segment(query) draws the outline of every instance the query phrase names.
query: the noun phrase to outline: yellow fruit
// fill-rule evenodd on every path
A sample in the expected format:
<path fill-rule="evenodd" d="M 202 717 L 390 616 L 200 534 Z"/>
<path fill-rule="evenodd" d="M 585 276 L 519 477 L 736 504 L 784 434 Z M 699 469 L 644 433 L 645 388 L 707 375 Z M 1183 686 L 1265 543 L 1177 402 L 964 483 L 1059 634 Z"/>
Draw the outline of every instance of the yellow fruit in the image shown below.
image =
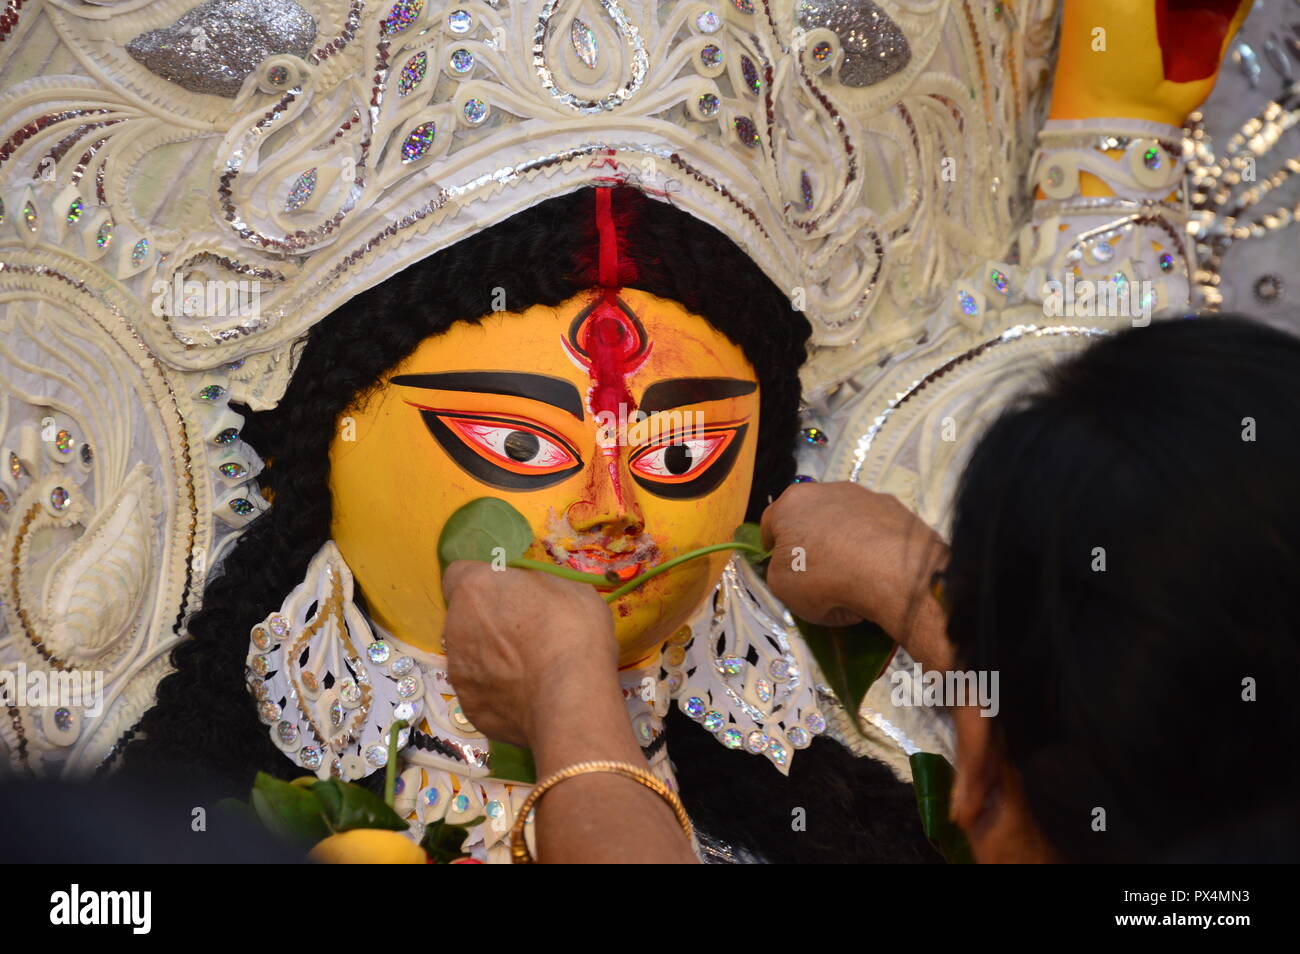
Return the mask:
<path fill-rule="evenodd" d="M 371 829 L 355 829 L 332 835 L 319 842 L 310 853 L 310 857 L 317 862 L 333 864 L 424 864 L 428 860 L 424 850 L 404 835 L 395 831 Z"/>

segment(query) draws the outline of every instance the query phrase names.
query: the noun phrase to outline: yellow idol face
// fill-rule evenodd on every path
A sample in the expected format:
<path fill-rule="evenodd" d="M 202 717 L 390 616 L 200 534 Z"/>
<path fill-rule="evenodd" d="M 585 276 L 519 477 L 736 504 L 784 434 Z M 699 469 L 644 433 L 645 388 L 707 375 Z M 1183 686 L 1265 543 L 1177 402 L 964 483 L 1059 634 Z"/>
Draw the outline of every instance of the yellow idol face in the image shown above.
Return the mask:
<path fill-rule="evenodd" d="M 436 542 L 448 517 L 463 504 L 486 495 L 506 500 L 528 519 L 535 535 L 528 557 L 626 581 L 684 551 L 730 539 L 746 513 L 758 434 L 759 388 L 754 371 L 738 346 L 677 303 L 627 288 L 583 293 L 557 307 L 536 306 L 520 313 L 495 313 L 424 340 L 372 393 L 342 415 L 330 453 L 334 537 L 375 620 L 401 640 L 437 653 L 445 615 Z M 670 569 L 612 605 L 623 666 L 650 656 L 695 610 L 716 582 L 730 554 L 723 552 Z"/>

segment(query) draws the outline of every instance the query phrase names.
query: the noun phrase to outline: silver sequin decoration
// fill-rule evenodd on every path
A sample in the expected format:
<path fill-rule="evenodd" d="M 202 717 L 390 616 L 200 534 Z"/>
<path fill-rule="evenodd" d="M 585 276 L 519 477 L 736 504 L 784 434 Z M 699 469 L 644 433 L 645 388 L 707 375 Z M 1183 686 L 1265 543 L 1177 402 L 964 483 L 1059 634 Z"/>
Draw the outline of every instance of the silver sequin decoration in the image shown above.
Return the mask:
<path fill-rule="evenodd" d="M 876 3 L 865 0 L 801 0 L 798 6 L 799 23 L 806 29 L 826 28 L 837 34 L 844 52 L 838 78 L 845 86 L 867 87 L 878 83 L 903 70 L 911 60 L 910 46 L 903 31 Z"/>
<path fill-rule="evenodd" d="M 141 33 L 125 46 L 131 57 L 157 75 L 192 92 L 235 98 L 246 76 L 270 55 L 288 53 L 307 58 L 318 31 L 313 17 L 294 0 L 209 0 L 186 13 L 170 26 Z"/>

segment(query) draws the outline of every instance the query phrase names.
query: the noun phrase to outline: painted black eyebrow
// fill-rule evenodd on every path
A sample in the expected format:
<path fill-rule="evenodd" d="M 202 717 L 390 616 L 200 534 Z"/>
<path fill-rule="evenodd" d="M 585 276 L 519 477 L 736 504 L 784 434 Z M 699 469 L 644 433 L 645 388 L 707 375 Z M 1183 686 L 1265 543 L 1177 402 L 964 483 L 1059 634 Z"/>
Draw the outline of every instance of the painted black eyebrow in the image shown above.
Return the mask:
<path fill-rule="evenodd" d="M 508 371 L 484 371 L 480 372 L 455 372 L 399 375 L 392 378 L 390 384 L 432 389 L 506 395 L 540 401 L 568 412 L 581 421 L 584 417 L 581 395 L 572 383 L 561 378 L 529 373 Z"/>
<path fill-rule="evenodd" d="M 757 390 L 756 382 L 726 378 L 680 378 L 657 382 L 647 387 L 639 406 L 641 411 L 650 414 L 678 407 L 750 394 Z"/>

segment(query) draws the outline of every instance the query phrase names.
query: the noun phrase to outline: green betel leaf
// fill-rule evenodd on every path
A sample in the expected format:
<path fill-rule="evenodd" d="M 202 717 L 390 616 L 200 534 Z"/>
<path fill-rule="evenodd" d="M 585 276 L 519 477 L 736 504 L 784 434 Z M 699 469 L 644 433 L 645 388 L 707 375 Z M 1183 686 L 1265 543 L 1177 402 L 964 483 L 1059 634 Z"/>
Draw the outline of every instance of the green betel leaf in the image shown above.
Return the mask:
<path fill-rule="evenodd" d="M 522 557 L 533 542 L 533 531 L 527 520 L 511 505 L 497 498 L 483 497 L 469 502 L 454 512 L 447 521 L 439 538 L 438 553 L 442 569 L 455 560 L 472 560 L 488 562 L 498 559 L 505 563 Z"/>
<path fill-rule="evenodd" d="M 949 817 L 951 794 L 955 778 L 954 770 L 944 757 L 938 754 L 917 752 L 910 757 L 910 761 L 918 807 L 924 831 L 927 837 L 949 864 L 973 864 L 973 855 L 963 832 Z"/>
<path fill-rule="evenodd" d="M 493 778 L 534 784 L 537 780 L 533 756 L 531 750 L 500 742 L 490 740 L 488 766 Z"/>
<path fill-rule="evenodd" d="M 421 845 L 432 861 L 437 864 L 446 864 L 465 855 L 461 849 L 470 828 L 482 823 L 485 817 L 479 816 L 460 825 L 447 824 L 443 818 L 427 826 Z"/>
<path fill-rule="evenodd" d="M 309 789 L 317 798 L 326 819 L 333 830 L 339 832 L 362 828 L 402 831 L 408 829 L 408 823 L 386 804 L 382 797 L 359 785 L 345 782 L 338 779 L 315 782 Z"/>
<path fill-rule="evenodd" d="M 880 675 L 895 649 L 894 641 L 878 626 L 865 621 L 849 627 L 833 628 L 818 625 L 796 618 L 796 623 L 829 686 L 857 724 L 857 715 L 867 691 Z"/>
<path fill-rule="evenodd" d="M 312 845 L 331 834 L 322 811 L 322 805 L 312 791 L 277 779 L 260 771 L 256 777 L 250 800 L 255 814 L 269 830 L 287 840 Z"/>
<path fill-rule="evenodd" d="M 733 537 L 733 541 L 762 550 L 762 535 L 760 525 L 753 523 L 743 523 L 736 528 Z M 760 566 L 769 558 L 771 554 L 760 554 L 747 549 L 740 551 L 743 556 L 751 565 Z"/>

